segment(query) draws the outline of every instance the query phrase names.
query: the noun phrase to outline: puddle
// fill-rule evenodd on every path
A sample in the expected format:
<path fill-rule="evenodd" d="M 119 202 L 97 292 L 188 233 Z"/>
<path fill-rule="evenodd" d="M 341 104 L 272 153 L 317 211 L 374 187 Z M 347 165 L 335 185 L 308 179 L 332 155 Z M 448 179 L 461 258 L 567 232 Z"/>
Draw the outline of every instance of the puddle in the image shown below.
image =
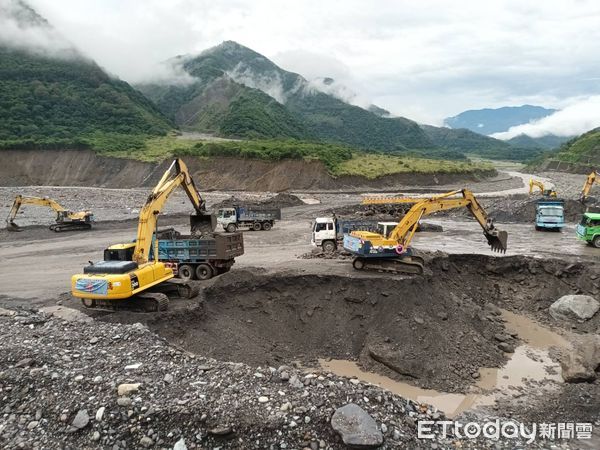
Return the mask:
<path fill-rule="evenodd" d="M 405 382 L 400 382 L 378 374 L 362 370 L 355 361 L 341 360 L 319 360 L 321 367 L 337 375 L 358 379 L 381 387 L 393 393 L 417 402 L 430 404 L 442 411 L 450 418 L 454 417 L 467 410 L 480 406 L 492 406 L 500 396 L 512 396 L 529 382 L 545 382 L 544 389 L 552 389 L 555 382 L 562 382 L 559 364 L 551 360 L 548 352 L 551 347 L 569 348 L 570 344 L 561 336 L 525 317 L 504 310 L 501 315 L 506 321 L 505 326 L 509 332 L 515 332 L 525 344 L 517 347 L 503 368 L 480 368 L 480 378 L 473 388 L 474 393 L 462 394 L 455 394 L 420 388 Z"/>

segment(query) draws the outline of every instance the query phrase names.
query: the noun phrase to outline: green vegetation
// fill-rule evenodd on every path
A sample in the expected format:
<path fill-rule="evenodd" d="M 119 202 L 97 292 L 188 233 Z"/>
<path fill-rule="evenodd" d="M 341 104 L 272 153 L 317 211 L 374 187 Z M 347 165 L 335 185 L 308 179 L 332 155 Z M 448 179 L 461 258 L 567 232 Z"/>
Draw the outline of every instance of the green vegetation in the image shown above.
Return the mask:
<path fill-rule="evenodd" d="M 163 135 L 174 126 L 140 93 L 131 88 L 127 83 L 111 78 L 94 63 L 83 59 L 50 58 L 0 47 L 0 148 L 105 148 L 141 146 L 147 137 Z"/>
<path fill-rule="evenodd" d="M 551 159 L 556 159 L 567 162 L 588 165 L 600 165 L 600 127 L 592 130 L 563 144 L 557 151 L 551 155 Z"/>
<path fill-rule="evenodd" d="M 458 161 L 442 161 L 433 159 L 429 159 L 409 157 L 398 157 L 389 155 L 377 154 L 355 154 L 353 158 L 345 161 L 335 168 L 334 175 L 362 175 L 370 179 L 379 178 L 377 177 L 398 173 L 421 173 L 425 174 L 442 173 L 470 173 L 474 171 L 485 170 L 494 170 L 493 166 L 488 163 L 477 163 Z"/>

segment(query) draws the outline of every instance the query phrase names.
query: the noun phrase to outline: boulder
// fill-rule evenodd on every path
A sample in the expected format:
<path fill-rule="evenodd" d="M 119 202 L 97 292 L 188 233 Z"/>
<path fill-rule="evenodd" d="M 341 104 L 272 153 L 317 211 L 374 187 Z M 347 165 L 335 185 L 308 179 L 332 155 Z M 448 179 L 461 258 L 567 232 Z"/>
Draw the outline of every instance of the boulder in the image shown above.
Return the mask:
<path fill-rule="evenodd" d="M 377 448 L 383 444 L 383 436 L 375 420 L 366 412 L 360 407 L 354 403 L 350 403 L 336 410 L 331 419 L 331 424 L 334 430 L 339 433 L 345 445 L 350 448 L 359 449 L 366 449 Z"/>
<path fill-rule="evenodd" d="M 597 372 L 600 368 L 600 335 L 581 337 L 574 349 L 565 360 L 561 361 L 562 375 L 563 379 L 567 382 L 573 383 L 582 382 L 593 382 L 598 376 Z"/>
<path fill-rule="evenodd" d="M 557 320 L 588 320 L 594 316 L 600 309 L 600 303 L 592 297 L 587 295 L 565 295 L 552 304 L 549 309 L 550 315 Z"/>

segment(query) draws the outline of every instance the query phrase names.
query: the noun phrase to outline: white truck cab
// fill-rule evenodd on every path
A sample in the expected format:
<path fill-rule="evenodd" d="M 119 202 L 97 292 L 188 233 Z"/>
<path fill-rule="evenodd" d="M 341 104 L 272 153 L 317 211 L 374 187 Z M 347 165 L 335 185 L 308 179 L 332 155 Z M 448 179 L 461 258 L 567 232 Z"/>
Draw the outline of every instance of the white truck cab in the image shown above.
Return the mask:
<path fill-rule="evenodd" d="M 386 236 L 396 227 L 397 222 L 377 222 L 373 220 L 365 219 L 341 219 L 334 216 L 330 217 L 318 217 L 312 222 L 311 244 L 314 246 L 320 247 L 326 252 L 334 252 L 343 241 L 344 234 L 356 230 L 364 230 L 375 231 Z"/>
<path fill-rule="evenodd" d="M 322 247 L 324 251 L 333 252 L 337 247 L 337 234 L 335 218 L 331 217 L 317 217 L 314 221 L 312 227 L 311 243 L 313 246 Z"/>
<path fill-rule="evenodd" d="M 233 233 L 237 228 L 237 216 L 235 208 L 222 208 L 218 210 L 217 219 L 217 224 L 221 226 L 225 230 L 229 231 L 230 229 Z"/>

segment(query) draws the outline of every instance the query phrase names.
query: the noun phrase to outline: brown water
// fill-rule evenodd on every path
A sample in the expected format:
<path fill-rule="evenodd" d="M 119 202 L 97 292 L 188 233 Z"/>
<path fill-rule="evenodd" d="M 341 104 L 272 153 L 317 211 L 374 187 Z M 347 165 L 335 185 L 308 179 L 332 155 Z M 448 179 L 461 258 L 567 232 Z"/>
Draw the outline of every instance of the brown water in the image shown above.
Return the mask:
<path fill-rule="evenodd" d="M 506 321 L 507 331 L 517 333 L 524 344 L 516 348 L 503 368 L 480 368 L 480 378 L 467 394 L 446 393 L 428 389 L 423 389 L 408 383 L 400 382 L 384 376 L 362 370 L 355 361 L 339 360 L 319 360 L 322 368 L 338 375 L 353 378 L 379 386 L 398 395 L 419 402 L 433 405 L 451 418 L 467 410 L 480 406 L 493 405 L 498 398 L 515 394 L 530 381 L 545 382 L 540 389 L 552 389 L 562 381 L 559 364 L 550 359 L 549 353 L 550 347 L 569 348 L 570 344 L 563 337 L 525 317 L 504 310 L 502 316 Z"/>

